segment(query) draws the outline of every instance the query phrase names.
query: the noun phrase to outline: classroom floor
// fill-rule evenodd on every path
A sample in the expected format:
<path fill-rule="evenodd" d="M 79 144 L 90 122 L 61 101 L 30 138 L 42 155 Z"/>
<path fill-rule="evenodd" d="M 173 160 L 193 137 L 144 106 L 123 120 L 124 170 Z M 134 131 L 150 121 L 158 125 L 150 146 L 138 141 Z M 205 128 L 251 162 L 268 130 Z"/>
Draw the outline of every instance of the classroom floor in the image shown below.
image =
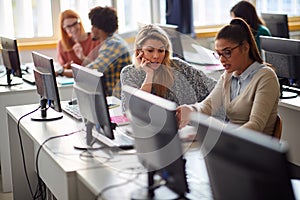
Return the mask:
<path fill-rule="evenodd" d="M 6 193 L 2 192 L 2 181 L 1 172 L 1 168 L 0 171 L 0 200 L 13 200 L 13 196 L 12 192 L 10 192 Z"/>

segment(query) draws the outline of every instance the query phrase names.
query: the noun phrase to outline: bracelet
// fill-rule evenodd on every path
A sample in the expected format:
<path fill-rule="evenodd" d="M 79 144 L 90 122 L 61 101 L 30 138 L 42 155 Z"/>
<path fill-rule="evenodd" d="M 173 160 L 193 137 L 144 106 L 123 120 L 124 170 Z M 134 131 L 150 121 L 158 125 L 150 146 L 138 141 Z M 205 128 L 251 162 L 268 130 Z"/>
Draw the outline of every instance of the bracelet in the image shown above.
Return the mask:
<path fill-rule="evenodd" d="M 198 110 L 196 106 L 192 105 L 191 104 L 191 108 L 192 108 L 194 112 L 197 112 Z"/>
<path fill-rule="evenodd" d="M 57 73 L 58 75 L 63 76 L 64 70 L 63 66 Z"/>

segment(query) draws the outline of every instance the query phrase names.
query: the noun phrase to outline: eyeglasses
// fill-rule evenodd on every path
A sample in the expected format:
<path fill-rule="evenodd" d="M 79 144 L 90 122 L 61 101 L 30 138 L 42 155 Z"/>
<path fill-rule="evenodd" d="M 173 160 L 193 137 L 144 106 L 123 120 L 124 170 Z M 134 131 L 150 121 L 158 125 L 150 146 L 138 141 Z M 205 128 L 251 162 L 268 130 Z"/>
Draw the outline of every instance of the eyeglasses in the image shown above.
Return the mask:
<path fill-rule="evenodd" d="M 63 29 L 65 30 L 69 30 L 76 25 L 80 23 L 80 20 L 78 20 L 73 23 L 69 25 L 64 26 Z"/>
<path fill-rule="evenodd" d="M 222 53 L 217 52 L 213 52 L 213 56 L 214 55 L 216 59 L 220 59 L 221 55 L 222 56 L 226 58 L 230 58 L 233 50 L 239 47 L 240 46 L 242 45 L 240 44 L 235 47 L 229 49 L 225 49 L 220 52 Z"/>

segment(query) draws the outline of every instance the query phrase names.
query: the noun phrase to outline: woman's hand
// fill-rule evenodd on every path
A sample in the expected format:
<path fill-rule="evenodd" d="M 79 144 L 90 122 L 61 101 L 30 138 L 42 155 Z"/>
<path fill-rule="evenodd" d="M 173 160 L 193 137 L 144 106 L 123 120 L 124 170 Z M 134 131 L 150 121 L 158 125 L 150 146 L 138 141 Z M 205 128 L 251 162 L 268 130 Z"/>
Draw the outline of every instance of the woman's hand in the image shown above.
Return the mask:
<path fill-rule="evenodd" d="M 137 58 L 137 60 L 139 64 L 140 67 L 145 71 L 147 75 L 152 75 L 154 74 L 154 70 L 150 67 L 147 65 L 151 63 L 149 60 L 143 57 L 144 53 L 143 51 L 140 51 L 136 58 Z"/>
<path fill-rule="evenodd" d="M 190 119 L 190 114 L 194 111 L 190 106 L 186 105 L 182 105 L 178 107 L 177 106 L 176 112 L 176 116 L 178 121 L 179 129 L 183 128 L 184 127 L 189 123 Z"/>
<path fill-rule="evenodd" d="M 65 63 L 63 66 L 64 69 L 71 69 L 71 64 L 74 62 L 72 61 Z"/>
<path fill-rule="evenodd" d="M 142 90 L 150 93 L 152 88 L 152 83 L 154 74 L 154 70 L 148 66 L 146 65 L 150 63 L 150 61 L 143 57 L 143 51 L 138 51 L 138 56 L 137 54 L 136 59 L 138 63 L 139 67 L 140 67 L 146 72 L 146 76 L 142 84 L 140 89 Z"/>
<path fill-rule="evenodd" d="M 85 56 L 83 53 L 83 49 L 80 43 L 78 42 L 76 42 L 73 46 L 72 48 L 76 56 L 81 60 L 82 60 L 86 57 Z"/>

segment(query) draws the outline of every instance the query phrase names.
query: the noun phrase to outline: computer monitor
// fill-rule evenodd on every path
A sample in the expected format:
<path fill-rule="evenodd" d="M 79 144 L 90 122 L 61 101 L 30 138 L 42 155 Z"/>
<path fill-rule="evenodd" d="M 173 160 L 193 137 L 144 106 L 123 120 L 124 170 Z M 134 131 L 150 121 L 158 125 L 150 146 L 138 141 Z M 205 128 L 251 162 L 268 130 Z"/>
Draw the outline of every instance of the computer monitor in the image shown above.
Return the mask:
<path fill-rule="evenodd" d="M 153 197 L 155 199 L 160 199 L 160 196 L 167 196 L 170 194 L 156 192 L 153 179 L 154 175 L 158 175 L 166 181 L 166 185 L 175 196 L 182 197 L 189 191 L 186 179 L 185 165 L 185 161 L 178 132 L 178 126 L 176 116 L 176 104 L 172 102 L 157 96 L 126 85 L 122 87 L 124 93 L 125 109 L 126 114 L 129 119 L 134 139 L 134 144 L 138 158 L 141 163 L 148 171 L 148 188 L 142 192 L 138 191 L 133 195 L 133 199 L 141 199 Z"/>
<path fill-rule="evenodd" d="M 178 27 L 177 25 L 165 24 L 156 24 L 160 27 L 167 33 L 172 45 L 173 52 L 173 56 L 176 57 L 178 57 L 184 60 L 184 54 L 181 39 L 181 34 L 178 29 Z"/>
<path fill-rule="evenodd" d="M 276 37 L 289 38 L 289 31 L 288 22 L 288 18 L 287 14 L 283 14 L 265 13 L 261 13 L 261 17 L 262 17 L 266 24 L 266 25 L 270 31 L 272 36 Z"/>
<path fill-rule="evenodd" d="M 107 101 L 104 88 L 104 74 L 95 70 L 90 69 L 76 64 L 71 65 L 74 78 L 74 84 L 73 86 L 81 114 L 84 120 L 86 127 L 87 136 L 86 137 L 86 145 L 91 146 L 95 141 L 93 137 L 92 130 L 95 125 L 97 125 L 99 133 L 110 139 L 114 139 L 113 129 L 115 128 L 114 124 L 110 121 L 110 115 L 107 104 Z"/>
<path fill-rule="evenodd" d="M 293 92 L 293 88 L 300 88 L 300 40 L 282 38 L 265 36 L 260 36 L 260 43 L 262 52 L 262 56 L 265 61 L 271 64 L 275 67 L 275 71 L 279 79 L 281 90 L 281 98 L 290 98 L 298 96 L 296 93 L 284 92 L 288 90 Z"/>
<path fill-rule="evenodd" d="M 19 54 L 17 44 L 17 40 L 15 39 L 5 37 L 1 37 L 2 55 L 3 63 L 6 69 L 6 77 L 2 78 L 0 81 L 0 85 L 5 86 L 9 86 L 21 84 L 23 83 L 22 76 L 22 74 L 20 64 Z"/>
<path fill-rule="evenodd" d="M 198 140 L 200 144 L 200 149 L 204 158 L 214 199 L 241 199 L 246 200 L 285 199 L 295 199 L 290 178 L 290 172 L 287 157 L 288 149 L 287 144 L 272 137 L 249 129 L 243 128 L 233 125 L 228 125 L 224 126 L 213 118 L 200 113 L 192 113 L 191 118 L 191 122 L 197 129 Z"/>
<path fill-rule="evenodd" d="M 34 72 L 35 81 L 38 95 L 40 95 L 40 107 L 41 113 L 36 116 L 34 116 L 30 119 L 37 121 L 49 121 L 61 119 L 63 117 L 61 112 L 62 112 L 60 101 L 60 98 L 57 85 L 55 73 L 54 68 L 53 59 L 37 52 L 33 51 L 32 55 L 34 66 L 33 72 Z"/>

